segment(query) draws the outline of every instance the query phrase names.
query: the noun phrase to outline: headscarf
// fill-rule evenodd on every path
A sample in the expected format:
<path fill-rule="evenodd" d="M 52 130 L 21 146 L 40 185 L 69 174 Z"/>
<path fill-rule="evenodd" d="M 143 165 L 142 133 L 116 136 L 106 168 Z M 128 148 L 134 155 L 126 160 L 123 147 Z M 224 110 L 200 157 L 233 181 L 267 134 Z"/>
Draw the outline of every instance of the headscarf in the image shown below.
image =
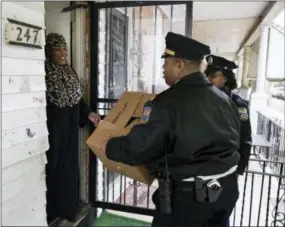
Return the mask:
<path fill-rule="evenodd" d="M 79 102 L 82 97 L 82 93 L 79 80 L 75 72 L 68 64 L 64 65 L 55 65 L 52 61 L 51 55 L 52 49 L 57 48 L 66 48 L 67 46 L 66 42 L 63 36 L 59 34 L 55 33 L 50 33 L 46 39 L 46 62 L 45 66 L 46 70 L 46 77 L 47 95 L 47 99 L 54 104 L 59 107 L 71 107 L 79 103 Z"/>

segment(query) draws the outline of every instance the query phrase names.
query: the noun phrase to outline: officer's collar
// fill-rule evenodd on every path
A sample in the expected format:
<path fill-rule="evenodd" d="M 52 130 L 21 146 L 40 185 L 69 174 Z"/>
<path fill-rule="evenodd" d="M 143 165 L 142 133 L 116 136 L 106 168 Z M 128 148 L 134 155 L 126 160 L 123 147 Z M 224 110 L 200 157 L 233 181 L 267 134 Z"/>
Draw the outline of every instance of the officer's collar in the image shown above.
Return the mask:
<path fill-rule="evenodd" d="M 210 83 L 209 81 L 204 74 L 200 72 L 195 72 L 197 73 L 192 73 L 182 78 L 173 85 L 172 87 L 174 87 L 182 85 L 210 85 Z"/>
<path fill-rule="evenodd" d="M 233 94 L 234 93 L 230 92 L 232 91 L 227 88 L 224 87 L 220 89 L 222 91 L 228 95 L 228 96 L 232 98 Z"/>

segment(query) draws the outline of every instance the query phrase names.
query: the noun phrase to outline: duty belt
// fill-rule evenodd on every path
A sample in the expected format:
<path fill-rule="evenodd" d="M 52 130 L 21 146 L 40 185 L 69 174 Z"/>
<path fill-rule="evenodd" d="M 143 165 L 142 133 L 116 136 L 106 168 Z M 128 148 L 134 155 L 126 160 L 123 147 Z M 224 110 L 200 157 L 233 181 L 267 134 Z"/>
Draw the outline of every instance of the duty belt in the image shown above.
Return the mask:
<path fill-rule="evenodd" d="M 204 181 L 215 180 L 222 178 L 234 173 L 237 169 L 238 165 L 234 166 L 227 171 L 221 174 L 214 175 L 208 176 L 199 176 L 187 178 L 182 180 L 182 181 L 187 182 L 194 182 L 196 177 L 197 178 L 198 178 Z"/>

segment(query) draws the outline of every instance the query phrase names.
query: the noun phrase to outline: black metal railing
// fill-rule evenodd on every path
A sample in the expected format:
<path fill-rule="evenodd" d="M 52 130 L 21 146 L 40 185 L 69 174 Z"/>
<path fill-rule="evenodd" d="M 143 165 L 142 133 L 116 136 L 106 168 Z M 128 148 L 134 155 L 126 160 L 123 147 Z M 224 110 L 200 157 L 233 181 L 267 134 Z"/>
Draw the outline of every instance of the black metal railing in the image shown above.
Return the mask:
<path fill-rule="evenodd" d="M 277 124 L 273 122 L 273 121 L 262 114 L 258 112 L 258 123 L 257 134 L 262 136 L 273 146 L 269 147 L 264 147 L 260 149 L 258 154 L 258 158 L 273 161 L 273 162 L 268 163 L 268 167 L 272 168 L 273 173 L 279 174 L 280 172 L 280 166 L 276 165 L 275 161 L 284 163 L 285 161 L 285 148 L 284 143 L 285 139 L 284 128 Z M 283 173 L 281 174 L 285 175 L 285 169 L 283 169 Z"/>
<path fill-rule="evenodd" d="M 230 219 L 230 226 L 284 226 L 285 222 L 285 175 L 282 174 L 285 168 L 285 163 L 274 161 L 262 160 L 252 157 L 250 160 L 249 166 L 244 175 L 239 177 L 239 189 L 240 195 Z M 155 207 L 152 201 L 152 195 L 158 187 L 157 183 L 155 182 L 150 186 L 137 182 L 120 174 L 116 179 L 105 169 L 107 178 L 112 178 L 113 182 L 112 184 L 105 184 L 103 201 L 99 201 L 100 207 L 117 210 L 130 213 L 137 213 L 153 216 Z M 279 174 L 275 173 L 272 173 L 270 168 L 267 167 L 271 164 L 278 166 Z"/>
<path fill-rule="evenodd" d="M 285 163 L 284 158 L 277 155 L 284 155 L 284 147 L 280 137 L 284 130 L 260 114 L 259 121 L 259 128 L 258 133 L 271 142 L 272 147 L 261 146 L 257 149 L 253 145 L 253 152 L 248 167 L 243 176 L 239 176 L 239 189 L 240 195 L 230 219 L 231 226 L 285 226 Z M 117 210 L 130 213 L 135 213 L 149 215 L 154 215 L 155 206 L 152 201 L 152 195 L 158 187 L 156 181 L 150 186 L 135 181 L 120 174 L 109 171 L 104 168 L 103 179 L 103 199 L 97 201 L 97 205 L 102 208 Z M 98 100 L 106 105 L 102 105 L 102 110 L 107 111 L 113 104 L 117 100 L 114 100 L 107 105 L 105 100 Z"/>
<path fill-rule="evenodd" d="M 281 162 L 257 159 L 253 157 L 250 160 L 248 168 L 245 172 L 244 175 L 239 177 L 239 190 L 240 194 L 239 199 L 233 212 L 231 217 L 230 226 L 284 226 L 285 222 L 285 176 L 283 173 L 285 167 L 285 163 Z M 271 169 L 267 167 L 271 164 L 277 165 L 280 173 L 272 173 Z"/>

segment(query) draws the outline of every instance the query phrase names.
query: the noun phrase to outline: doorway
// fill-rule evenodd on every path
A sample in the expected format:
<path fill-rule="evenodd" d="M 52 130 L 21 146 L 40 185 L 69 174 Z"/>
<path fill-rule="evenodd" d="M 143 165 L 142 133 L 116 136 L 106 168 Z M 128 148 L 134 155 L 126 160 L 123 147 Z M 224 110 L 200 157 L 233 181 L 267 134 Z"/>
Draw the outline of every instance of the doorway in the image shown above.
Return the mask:
<path fill-rule="evenodd" d="M 86 63 L 88 59 L 87 55 L 90 49 L 86 49 L 84 45 L 88 46 L 88 40 L 85 42 L 79 40 L 85 38 L 89 33 L 88 5 L 84 3 L 80 3 L 82 7 L 74 9 L 68 7 L 75 5 L 70 2 L 60 1 L 62 2 L 45 2 L 45 6 L 46 12 L 45 16 L 46 22 L 46 35 L 50 33 L 59 33 L 63 35 L 67 43 L 68 55 L 68 63 L 74 70 L 78 74 L 83 92 L 83 95 L 86 103 L 89 104 L 89 83 L 85 78 L 89 78 L 88 64 Z M 79 130 L 79 166 L 80 170 L 79 185 L 79 210 L 78 214 L 80 219 L 83 211 L 84 214 L 86 210 L 85 208 L 89 201 L 88 196 L 88 153 L 89 151 L 86 142 L 89 135 L 88 126 Z M 55 218 L 55 222 L 57 220 L 61 222 L 62 220 Z M 87 59 L 83 63 L 82 59 Z"/>
<path fill-rule="evenodd" d="M 192 21 L 192 2 L 186 1 L 163 1 L 159 2 L 116 2 L 94 3 L 91 12 L 91 41 L 91 84 L 91 102 L 92 108 L 97 110 L 103 118 L 125 91 L 140 91 L 150 93 L 157 93 L 161 92 L 167 88 L 162 77 L 162 66 L 163 62 L 161 56 L 165 48 L 165 37 L 167 32 L 171 31 L 185 35 L 191 35 Z M 95 208 L 106 209 L 151 215 L 154 207 L 151 203 L 151 196 L 156 186 L 148 187 L 124 176 L 118 173 L 111 172 L 104 168 L 101 162 L 90 151 L 90 179 L 89 183 L 91 188 L 90 193 L 92 203 Z M 99 211 L 96 215 L 100 215 Z"/>

